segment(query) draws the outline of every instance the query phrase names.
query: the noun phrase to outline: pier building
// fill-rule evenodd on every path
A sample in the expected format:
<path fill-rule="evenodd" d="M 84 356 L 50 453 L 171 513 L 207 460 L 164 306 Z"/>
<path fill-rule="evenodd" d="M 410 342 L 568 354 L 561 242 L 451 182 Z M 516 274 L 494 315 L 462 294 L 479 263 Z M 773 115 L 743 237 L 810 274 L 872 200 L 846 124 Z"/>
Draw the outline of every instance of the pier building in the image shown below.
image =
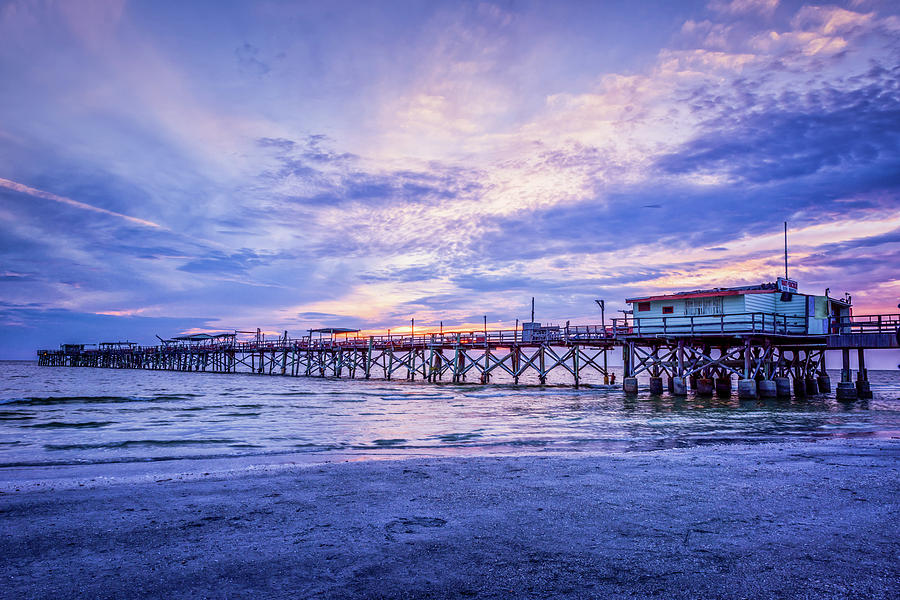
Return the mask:
<path fill-rule="evenodd" d="M 851 299 L 799 293 L 796 282 L 779 277 L 777 282 L 748 286 L 690 291 L 627 299 L 626 303 L 632 305 L 635 330 L 649 334 L 677 332 L 685 330 L 694 334 L 754 331 L 798 335 L 820 335 L 829 333 L 829 321 L 850 315 Z"/>

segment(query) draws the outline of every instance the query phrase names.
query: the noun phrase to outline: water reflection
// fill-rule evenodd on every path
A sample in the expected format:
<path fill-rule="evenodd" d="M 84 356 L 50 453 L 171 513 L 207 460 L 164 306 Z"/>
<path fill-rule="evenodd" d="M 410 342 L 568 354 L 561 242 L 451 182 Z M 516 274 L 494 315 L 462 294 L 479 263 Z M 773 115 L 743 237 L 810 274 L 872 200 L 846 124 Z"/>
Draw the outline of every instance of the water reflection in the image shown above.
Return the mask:
<path fill-rule="evenodd" d="M 758 442 L 838 436 L 894 436 L 900 428 L 900 374 L 871 372 L 875 399 L 841 404 L 832 397 L 744 400 L 732 398 L 649 396 L 645 387 L 637 398 L 625 397 L 618 386 L 587 385 L 577 390 L 567 386 L 462 385 L 354 380 L 330 380 L 243 375 L 47 368 L 24 363 L 0 363 L 0 465 L 136 461 L 307 452 L 352 452 L 365 455 L 449 453 L 490 454 L 524 452 L 617 452 L 654 450 L 717 443 Z"/>

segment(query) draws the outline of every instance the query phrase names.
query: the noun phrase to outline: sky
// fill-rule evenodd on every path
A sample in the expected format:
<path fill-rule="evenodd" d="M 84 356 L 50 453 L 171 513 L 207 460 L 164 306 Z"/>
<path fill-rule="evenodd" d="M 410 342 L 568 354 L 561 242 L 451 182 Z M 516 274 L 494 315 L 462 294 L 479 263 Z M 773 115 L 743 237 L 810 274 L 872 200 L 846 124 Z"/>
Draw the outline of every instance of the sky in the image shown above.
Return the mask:
<path fill-rule="evenodd" d="M 596 298 L 607 300 L 607 317 L 626 307 L 625 297 L 772 281 L 783 272 L 783 220 L 790 226 L 790 274 L 806 293 L 852 294 L 856 313 L 897 312 L 900 266 L 900 3 L 876 0 L 821 4 L 772 0 L 545 2 L 296 2 L 34 1 L 0 0 L 0 358 L 33 358 L 35 349 L 71 342 L 129 340 L 146 343 L 183 332 L 263 329 L 300 335 L 311 327 L 336 326 L 402 332 L 414 317 L 418 329 L 465 328 L 486 318 L 491 328 L 528 320 L 533 296 L 539 322 L 599 323 Z"/>

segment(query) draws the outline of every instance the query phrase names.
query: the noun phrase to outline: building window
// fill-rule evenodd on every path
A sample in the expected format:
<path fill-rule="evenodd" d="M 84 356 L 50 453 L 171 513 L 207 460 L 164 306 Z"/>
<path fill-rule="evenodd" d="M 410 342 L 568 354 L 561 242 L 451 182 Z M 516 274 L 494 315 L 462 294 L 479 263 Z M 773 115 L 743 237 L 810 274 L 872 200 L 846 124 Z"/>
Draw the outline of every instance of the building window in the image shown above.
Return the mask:
<path fill-rule="evenodd" d="M 650 311 L 651 309 L 651 303 L 649 302 L 639 302 L 638 305 L 638 311 L 641 312 Z"/>
<path fill-rule="evenodd" d="M 673 314 L 674 312 L 674 307 L 672 306 L 663 306 L 662 309 L 662 314 Z"/>
<path fill-rule="evenodd" d="M 706 298 L 685 299 L 685 309 L 684 313 L 686 316 L 717 315 L 723 314 L 723 297 Z"/>

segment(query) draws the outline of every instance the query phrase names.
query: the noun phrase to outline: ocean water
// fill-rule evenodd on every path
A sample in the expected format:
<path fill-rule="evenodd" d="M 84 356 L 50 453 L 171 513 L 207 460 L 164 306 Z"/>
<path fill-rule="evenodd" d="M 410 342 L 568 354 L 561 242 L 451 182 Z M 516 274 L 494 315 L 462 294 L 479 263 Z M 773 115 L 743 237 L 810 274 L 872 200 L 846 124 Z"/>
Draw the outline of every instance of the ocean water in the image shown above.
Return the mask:
<path fill-rule="evenodd" d="M 301 378 L 259 375 L 42 367 L 30 362 L 0 362 L 0 469 L 41 466 L 188 460 L 202 458 L 300 455 L 323 458 L 338 454 L 365 457 L 553 452 L 631 452 L 728 442 L 762 442 L 846 436 L 900 437 L 900 371 L 870 371 L 874 399 L 844 404 L 826 396 L 800 400 L 739 401 L 735 399 L 651 398 L 645 390 L 635 399 L 626 399 L 619 386 L 586 385 L 579 389 L 563 385 L 532 386 L 455 384 L 398 381 Z M 838 373 L 832 373 L 832 386 L 836 386 Z"/>

